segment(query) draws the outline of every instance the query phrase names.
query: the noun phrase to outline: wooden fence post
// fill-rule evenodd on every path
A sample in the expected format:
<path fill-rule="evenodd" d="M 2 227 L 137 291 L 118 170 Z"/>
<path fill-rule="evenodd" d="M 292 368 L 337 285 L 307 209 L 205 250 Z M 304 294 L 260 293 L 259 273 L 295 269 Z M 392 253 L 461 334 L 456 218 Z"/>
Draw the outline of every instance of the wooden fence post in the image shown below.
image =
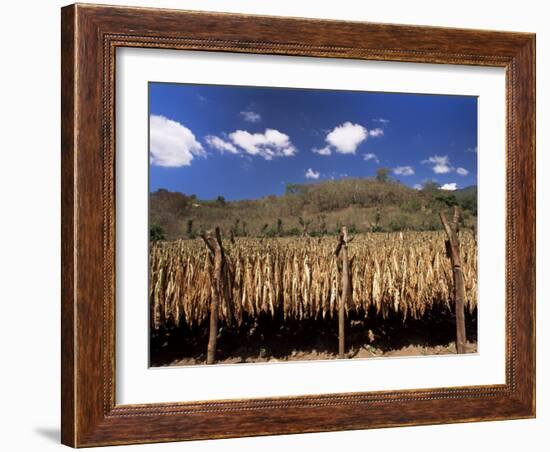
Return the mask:
<path fill-rule="evenodd" d="M 465 315 L 464 311 L 465 307 L 465 294 L 464 279 L 460 254 L 459 231 L 459 223 L 460 213 L 458 207 L 454 205 L 453 219 L 451 224 L 449 224 L 443 211 L 440 212 L 440 218 L 448 238 L 446 242 L 447 254 L 451 261 L 453 273 L 454 293 L 456 328 L 456 343 L 457 353 L 461 354 L 466 352 L 466 342 Z"/>
<path fill-rule="evenodd" d="M 214 262 L 214 295 L 211 301 L 210 307 L 209 330 L 209 337 L 207 351 L 207 364 L 214 364 L 216 351 L 218 328 L 218 312 L 223 289 L 222 286 L 223 282 L 222 275 L 225 259 L 219 226 L 215 228 L 215 240 L 209 232 L 207 236 L 200 234 L 207 247 Z"/>
<path fill-rule="evenodd" d="M 345 357 L 345 306 L 350 294 L 350 275 L 348 251 L 348 245 L 353 239 L 349 239 L 346 227 L 344 225 L 341 230 L 339 241 L 335 250 L 335 255 L 338 256 L 342 251 L 342 293 L 339 308 L 339 358 L 342 359 Z"/>

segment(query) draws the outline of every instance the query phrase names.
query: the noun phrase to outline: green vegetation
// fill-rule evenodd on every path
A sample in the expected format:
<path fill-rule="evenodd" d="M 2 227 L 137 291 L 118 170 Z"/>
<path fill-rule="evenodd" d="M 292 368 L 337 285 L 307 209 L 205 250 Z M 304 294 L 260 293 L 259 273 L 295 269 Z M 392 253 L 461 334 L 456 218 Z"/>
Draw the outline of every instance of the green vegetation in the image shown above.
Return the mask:
<path fill-rule="evenodd" d="M 390 169 L 388 168 L 378 168 L 376 172 L 376 179 L 378 182 L 385 183 L 389 181 Z"/>
<path fill-rule="evenodd" d="M 155 242 L 161 240 L 166 240 L 166 236 L 165 236 L 163 228 L 160 225 L 156 224 L 152 224 L 150 227 L 149 235 L 150 239 L 151 242 Z"/>
<path fill-rule="evenodd" d="M 475 224 L 477 213 L 477 187 L 473 186 L 451 192 L 441 190 L 435 182 L 427 182 L 421 190 L 412 189 L 390 178 L 388 173 L 381 167 L 374 178 L 347 178 L 310 184 L 288 184 L 283 195 L 266 197 L 254 200 L 230 201 L 219 195 L 215 200 L 200 200 L 194 195 L 186 195 L 161 189 L 150 194 L 151 240 L 156 239 L 194 238 L 199 232 L 218 226 L 235 237 L 271 237 L 336 234 L 341 226 L 346 225 L 352 232 L 385 232 L 409 230 L 440 230 L 441 226 L 438 215 L 439 211 L 455 205 L 461 207 L 463 225 L 467 227 Z M 156 226 L 160 228 L 153 233 Z"/>

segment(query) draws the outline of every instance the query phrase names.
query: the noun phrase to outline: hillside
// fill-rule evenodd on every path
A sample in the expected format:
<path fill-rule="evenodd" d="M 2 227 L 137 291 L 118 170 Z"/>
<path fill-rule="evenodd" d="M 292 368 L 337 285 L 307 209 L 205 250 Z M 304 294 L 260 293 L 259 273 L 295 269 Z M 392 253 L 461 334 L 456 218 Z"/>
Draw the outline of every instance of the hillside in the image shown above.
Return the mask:
<path fill-rule="evenodd" d="M 353 232 L 416 230 L 435 230 L 441 228 L 438 214 L 440 210 L 455 204 L 462 208 L 464 225 L 472 225 L 477 215 L 477 187 L 473 186 L 451 192 L 438 189 L 434 184 L 428 184 L 421 190 L 416 190 L 392 180 L 382 182 L 372 178 L 347 178 L 310 184 L 289 184 L 282 196 L 269 196 L 255 200 L 227 201 L 221 196 L 214 200 L 203 200 L 193 196 L 161 189 L 150 194 L 150 226 L 167 239 L 192 238 L 201 231 L 218 226 L 226 233 L 232 232 L 235 236 L 276 236 L 301 235 L 305 228 L 310 235 L 334 234 L 344 224 Z"/>

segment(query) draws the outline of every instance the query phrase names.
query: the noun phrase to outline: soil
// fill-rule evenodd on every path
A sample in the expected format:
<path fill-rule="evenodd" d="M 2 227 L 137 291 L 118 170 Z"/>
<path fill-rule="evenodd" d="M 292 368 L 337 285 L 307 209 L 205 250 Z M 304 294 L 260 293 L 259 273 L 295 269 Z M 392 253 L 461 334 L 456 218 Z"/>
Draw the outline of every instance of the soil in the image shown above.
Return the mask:
<path fill-rule="evenodd" d="M 456 354 L 456 347 L 454 343 L 444 345 L 439 345 L 434 347 L 418 346 L 410 345 L 399 349 L 386 351 L 367 345 L 363 346 L 358 349 L 352 349 L 346 355 L 347 359 L 356 358 L 397 357 L 406 357 Z M 255 356 L 234 356 L 216 360 L 216 364 L 257 363 L 272 363 L 294 361 L 319 360 L 327 360 L 338 359 L 337 355 L 321 351 L 294 351 L 289 355 L 277 358 L 268 355 L 262 354 Z M 176 359 L 164 365 L 173 366 L 179 366 L 205 364 L 203 359 L 200 360 L 194 357 Z M 467 342 L 467 353 L 477 353 L 477 343 Z"/>
<path fill-rule="evenodd" d="M 312 319 L 297 321 L 261 317 L 247 320 L 241 327 L 223 327 L 219 329 L 216 357 L 216 364 L 255 363 L 338 359 L 338 319 Z M 346 358 L 402 357 L 456 354 L 454 317 L 450 309 L 432 310 L 421 319 L 404 319 L 398 314 L 390 313 L 384 318 L 366 313 L 347 319 L 346 334 Z M 181 327 L 154 333 L 150 343 L 150 364 L 154 367 L 204 364 L 206 360 L 207 328 L 203 325 L 192 329 Z M 467 353 L 477 353 L 477 312 L 466 313 L 467 339 Z"/>

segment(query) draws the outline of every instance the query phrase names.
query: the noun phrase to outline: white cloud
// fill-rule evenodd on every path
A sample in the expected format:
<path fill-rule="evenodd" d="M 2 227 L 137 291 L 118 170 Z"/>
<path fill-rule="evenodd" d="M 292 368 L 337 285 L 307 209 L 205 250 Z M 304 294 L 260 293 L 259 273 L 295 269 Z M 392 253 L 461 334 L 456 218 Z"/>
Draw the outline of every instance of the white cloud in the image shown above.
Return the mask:
<path fill-rule="evenodd" d="M 457 189 L 457 183 L 447 183 L 445 184 L 444 184 L 440 187 L 442 191 L 443 190 L 453 191 Z"/>
<path fill-rule="evenodd" d="M 478 152 L 478 148 L 476 145 L 475 147 L 467 148 L 467 152 L 471 152 L 476 153 Z"/>
<path fill-rule="evenodd" d="M 235 131 L 229 135 L 228 139 L 224 139 L 214 135 L 209 135 L 205 137 L 206 144 L 222 153 L 241 154 L 246 154 L 250 156 L 260 156 L 268 160 L 278 157 L 293 156 L 297 151 L 286 134 L 274 129 L 266 129 L 264 133 L 252 133 L 242 130 Z"/>
<path fill-rule="evenodd" d="M 399 167 L 393 168 L 393 173 L 397 175 L 407 176 L 414 175 L 415 173 L 414 169 L 410 166 L 401 166 Z"/>
<path fill-rule="evenodd" d="M 467 169 L 460 167 L 459 166 L 456 170 L 457 174 L 459 174 L 461 176 L 465 176 L 469 174 L 469 171 Z"/>
<path fill-rule="evenodd" d="M 417 190 L 421 190 L 423 188 L 421 184 L 415 184 L 414 183 L 413 188 Z"/>
<path fill-rule="evenodd" d="M 332 152 L 331 151 L 330 146 L 326 146 L 320 149 L 316 148 L 312 148 L 312 152 L 320 155 L 327 156 L 331 155 Z"/>
<path fill-rule="evenodd" d="M 348 121 L 339 126 L 335 127 L 332 131 L 327 134 L 326 139 L 327 143 L 334 147 L 335 151 L 344 154 L 355 154 L 358 145 L 366 139 L 368 135 L 367 129 L 359 124 L 354 124 Z"/>
<path fill-rule="evenodd" d="M 195 156 L 205 156 L 206 154 L 202 146 L 196 139 L 192 131 L 180 123 L 159 115 L 150 115 L 150 156 L 151 164 L 164 167 L 174 167 L 189 166 Z"/>
<path fill-rule="evenodd" d="M 384 134 L 384 133 L 383 129 L 379 128 L 375 128 L 368 131 L 369 136 L 376 137 L 383 136 Z"/>
<path fill-rule="evenodd" d="M 382 118 L 377 118 L 373 119 L 373 122 L 376 122 L 384 124 L 384 125 L 389 123 L 390 121 L 388 119 Z"/>
<path fill-rule="evenodd" d="M 275 157 L 287 156 L 291 156 L 295 155 L 297 151 L 290 141 L 289 136 L 275 129 L 266 129 L 264 133 L 252 133 L 242 130 L 238 130 L 230 134 L 229 137 L 233 144 L 243 149 L 248 155 L 259 155 L 267 160 L 271 160 Z"/>
<path fill-rule="evenodd" d="M 311 152 L 326 156 L 332 155 L 332 151 L 343 154 L 355 154 L 358 146 L 370 136 L 375 137 L 380 137 L 384 135 L 384 131 L 380 128 L 376 128 L 369 131 L 361 125 L 348 121 L 330 130 L 326 130 L 326 134 L 325 141 L 329 144 L 322 148 L 313 148 Z M 366 161 L 370 159 L 365 157 Z"/>
<path fill-rule="evenodd" d="M 256 112 L 248 110 L 249 111 L 241 111 L 240 114 L 245 121 L 249 122 L 256 123 L 261 121 L 261 115 Z"/>
<path fill-rule="evenodd" d="M 308 169 L 305 174 L 305 177 L 308 179 L 319 179 L 320 175 L 320 172 L 316 171 L 315 172 L 312 168 L 308 168 Z"/>
<path fill-rule="evenodd" d="M 205 137 L 206 143 L 211 147 L 221 152 L 221 153 L 228 152 L 234 154 L 238 154 L 239 152 L 237 148 L 231 143 L 217 136 L 210 135 Z"/>
<path fill-rule="evenodd" d="M 364 160 L 367 161 L 374 160 L 377 164 L 379 161 L 379 160 L 375 153 L 367 153 L 365 154 L 364 155 Z"/>
<path fill-rule="evenodd" d="M 430 157 L 426 160 L 422 161 L 422 163 L 429 163 L 433 165 L 432 168 L 433 172 L 437 174 L 443 174 L 451 172 L 454 168 L 451 166 L 450 161 L 447 155 L 443 156 L 434 155 Z"/>

